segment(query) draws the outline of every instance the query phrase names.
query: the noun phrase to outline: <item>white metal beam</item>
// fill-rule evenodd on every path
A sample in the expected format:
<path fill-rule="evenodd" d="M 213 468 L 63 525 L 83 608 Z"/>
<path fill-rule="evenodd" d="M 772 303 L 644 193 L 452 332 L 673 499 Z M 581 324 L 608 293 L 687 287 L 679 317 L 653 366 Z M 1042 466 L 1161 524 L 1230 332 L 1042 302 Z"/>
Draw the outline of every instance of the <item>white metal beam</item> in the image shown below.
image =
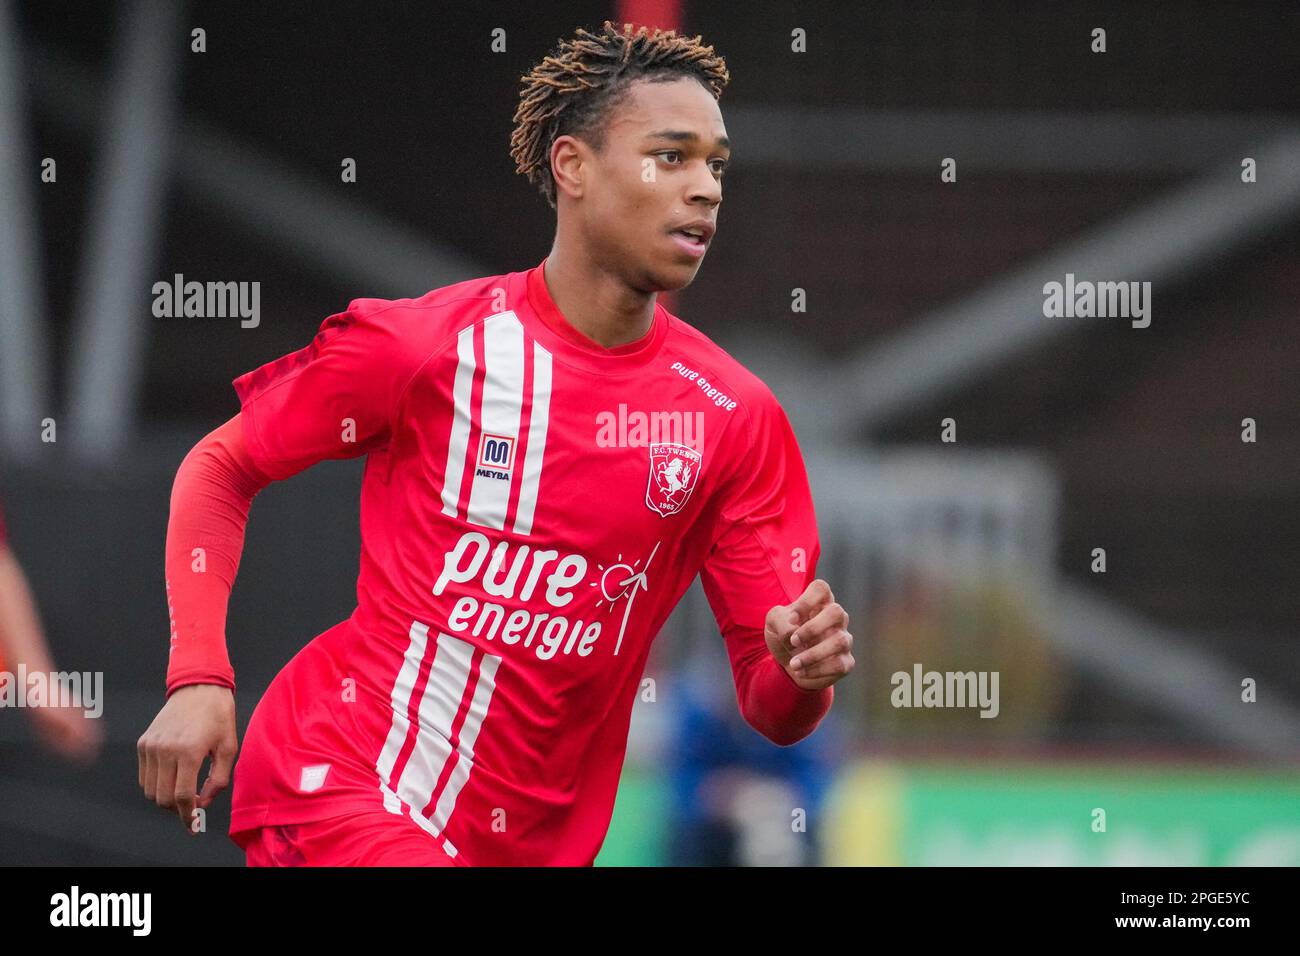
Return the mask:
<path fill-rule="evenodd" d="M 175 123 L 177 64 L 184 37 L 179 28 L 182 5 L 163 0 L 130 0 L 121 26 L 113 86 L 101 130 L 100 165 L 92 185 L 89 227 L 75 308 L 67 427 L 74 456 L 88 460 L 102 460 L 117 454 L 132 434 L 142 382 L 149 321 L 149 278 L 162 225 L 172 129 Z"/>
<path fill-rule="evenodd" d="M 1133 700 L 1168 713 L 1200 731 L 1209 740 L 1266 756 L 1294 755 L 1300 751 L 1300 714 L 1280 701 L 1266 674 L 1257 674 L 1195 649 L 1183 634 L 1150 621 L 1081 586 L 1062 582 L 1057 586 L 1055 626 L 1050 630 L 1057 647 L 1067 654 L 1074 664 L 1105 679 Z M 1242 702 L 1242 679 L 1255 677 L 1258 697 L 1254 703 Z"/>
<path fill-rule="evenodd" d="M 1072 273 L 1080 280 L 1152 281 L 1153 324 L 1173 319 L 1160 311 L 1160 288 L 1184 279 L 1203 265 L 1227 254 L 1300 212 L 1300 132 L 1293 131 L 1249 152 L 1258 162 L 1258 182 L 1243 184 L 1237 164 L 1225 164 L 1193 184 L 1107 223 L 1027 264 L 956 303 L 925 315 L 827 374 L 819 391 L 836 399 L 825 404 L 817 425 L 827 434 L 848 434 L 860 426 L 877 426 L 904 409 L 933 400 L 959 386 L 966 385 L 1051 338 L 1084 323 L 1129 322 L 1123 318 L 1047 317 L 1044 313 L 1044 284 Z"/>

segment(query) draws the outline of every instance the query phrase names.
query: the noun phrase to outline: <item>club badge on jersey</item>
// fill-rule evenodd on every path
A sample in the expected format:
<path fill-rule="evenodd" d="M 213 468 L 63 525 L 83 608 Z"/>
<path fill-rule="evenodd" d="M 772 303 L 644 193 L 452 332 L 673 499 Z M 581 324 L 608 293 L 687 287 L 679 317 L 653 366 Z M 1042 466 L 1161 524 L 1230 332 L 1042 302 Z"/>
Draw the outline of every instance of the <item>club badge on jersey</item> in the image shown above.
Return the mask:
<path fill-rule="evenodd" d="M 674 443 L 653 443 L 648 446 L 649 452 L 649 474 L 645 504 L 663 518 L 682 510 L 697 482 L 702 461 L 701 454 L 685 445 Z"/>

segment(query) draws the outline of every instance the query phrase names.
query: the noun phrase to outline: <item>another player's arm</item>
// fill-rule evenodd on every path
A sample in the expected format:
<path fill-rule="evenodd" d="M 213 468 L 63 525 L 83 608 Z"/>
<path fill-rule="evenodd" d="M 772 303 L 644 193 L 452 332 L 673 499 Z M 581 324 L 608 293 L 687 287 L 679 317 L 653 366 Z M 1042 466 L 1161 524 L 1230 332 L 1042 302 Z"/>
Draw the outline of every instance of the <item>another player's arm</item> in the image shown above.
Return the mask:
<path fill-rule="evenodd" d="M 0 659 L 12 667 L 22 662 L 29 671 L 47 672 L 53 669 L 52 660 L 43 637 L 35 606 L 25 574 L 7 542 L 0 540 Z"/>
<path fill-rule="evenodd" d="M 226 650 L 225 627 L 227 606 L 239 563 L 251 500 L 271 480 L 254 465 L 243 439 L 241 417 L 237 414 L 194 446 L 179 467 L 173 486 L 166 543 L 165 568 L 172 636 L 165 704 L 138 742 L 138 775 L 144 795 L 165 809 L 174 810 L 189 830 L 195 806 L 205 808 L 228 786 L 238 747 L 233 673 Z M 199 769 L 209 756 L 212 767 L 200 793 L 197 789 Z"/>
<path fill-rule="evenodd" d="M 26 576 L 16 556 L 4 539 L 0 536 L 0 658 L 11 671 L 21 662 L 29 672 L 52 673 L 55 669 Z M 98 751 L 102 738 L 97 722 L 75 707 L 63 707 L 48 703 L 43 706 L 26 708 L 26 712 L 44 744 L 64 756 L 77 760 L 88 760 Z"/>

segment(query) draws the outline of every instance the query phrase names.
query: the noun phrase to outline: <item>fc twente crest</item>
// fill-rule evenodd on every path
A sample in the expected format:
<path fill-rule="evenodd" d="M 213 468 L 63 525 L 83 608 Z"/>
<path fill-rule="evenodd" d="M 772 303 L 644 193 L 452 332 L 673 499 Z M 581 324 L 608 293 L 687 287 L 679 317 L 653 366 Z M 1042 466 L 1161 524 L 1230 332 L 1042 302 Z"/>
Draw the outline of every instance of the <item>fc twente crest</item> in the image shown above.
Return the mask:
<path fill-rule="evenodd" d="M 682 444 L 670 443 L 650 443 L 649 447 L 649 477 L 646 495 L 646 505 L 662 517 L 676 513 L 684 507 L 697 481 L 702 460 L 700 453 Z"/>

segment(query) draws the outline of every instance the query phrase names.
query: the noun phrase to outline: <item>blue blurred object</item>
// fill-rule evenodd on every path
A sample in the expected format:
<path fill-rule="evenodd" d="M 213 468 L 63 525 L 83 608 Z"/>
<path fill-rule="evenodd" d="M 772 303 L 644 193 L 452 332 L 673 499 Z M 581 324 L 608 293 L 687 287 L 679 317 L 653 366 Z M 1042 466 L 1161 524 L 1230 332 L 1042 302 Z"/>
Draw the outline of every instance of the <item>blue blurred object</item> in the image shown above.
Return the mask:
<path fill-rule="evenodd" d="M 668 855 L 671 865 L 816 864 L 816 826 L 825 794 L 831 782 L 837 728 L 833 711 L 810 737 L 790 747 L 778 747 L 751 728 L 741 716 L 724 654 L 715 646 L 716 653 L 696 652 L 690 658 L 675 703 L 669 760 L 672 785 Z M 795 808 L 803 808 L 805 829 L 795 829 Z"/>

